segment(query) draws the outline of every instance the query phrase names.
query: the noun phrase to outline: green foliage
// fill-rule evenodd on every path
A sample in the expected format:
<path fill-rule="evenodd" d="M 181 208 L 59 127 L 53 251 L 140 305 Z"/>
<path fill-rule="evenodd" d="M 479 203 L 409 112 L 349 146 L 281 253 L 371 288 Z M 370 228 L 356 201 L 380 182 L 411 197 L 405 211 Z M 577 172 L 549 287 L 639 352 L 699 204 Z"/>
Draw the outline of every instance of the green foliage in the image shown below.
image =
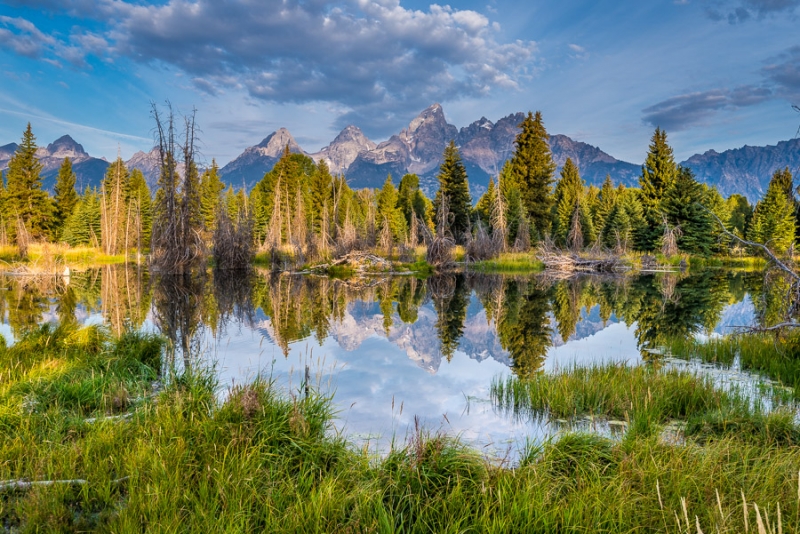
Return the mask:
<path fill-rule="evenodd" d="M 388 175 L 383 187 L 377 196 L 377 223 L 381 229 L 384 225 L 388 225 L 390 229 L 395 242 L 401 242 L 405 239 L 407 231 L 405 216 L 399 204 L 399 196 L 397 190 L 392 182 L 391 175 Z"/>
<path fill-rule="evenodd" d="M 566 245 L 574 212 L 580 204 L 583 196 L 584 182 L 580 176 L 579 171 L 570 158 L 567 159 L 561 172 L 561 179 L 556 183 L 554 194 L 554 213 L 552 229 L 553 237 L 557 245 L 562 246 Z"/>
<path fill-rule="evenodd" d="M 126 199 L 128 216 L 127 226 L 129 235 L 128 242 L 129 247 L 135 245 L 138 250 L 149 249 L 152 232 L 153 218 L 153 206 L 150 191 L 143 174 L 139 169 L 134 169 L 130 174 L 128 182 L 128 194 Z"/>
<path fill-rule="evenodd" d="M 595 208 L 592 212 L 594 227 L 602 231 L 611 212 L 617 202 L 617 192 L 614 188 L 610 176 L 607 175 L 599 192 L 597 202 Z"/>
<path fill-rule="evenodd" d="M 541 112 L 537 111 L 535 116 L 530 112 L 519 126 L 522 130 L 516 137 L 514 154 L 510 160 L 510 182 L 507 186 L 516 186 L 519 190 L 522 203 L 533 233 L 540 238 L 550 231 L 552 199 L 551 188 L 556 167 L 548 143 L 549 138 L 543 123 Z"/>
<path fill-rule="evenodd" d="M 222 193 L 225 187 L 219 176 L 219 168 L 214 159 L 212 159 L 212 165 L 202 173 L 199 184 L 200 200 L 200 211 L 202 216 L 203 226 L 206 230 L 212 232 L 215 228 L 215 224 L 218 206 L 222 198 Z"/>
<path fill-rule="evenodd" d="M 678 168 L 674 160 L 672 148 L 668 145 L 666 132 L 657 127 L 652 138 L 647 157 L 642 169 L 640 180 L 641 193 L 640 199 L 646 224 L 636 236 L 636 246 L 639 250 L 648 251 L 655 250 L 663 233 L 663 224 L 661 202 L 668 188 L 674 182 L 678 175 Z"/>
<path fill-rule="evenodd" d="M 65 222 L 72 214 L 79 200 L 79 196 L 75 189 L 76 177 L 69 158 L 65 158 L 59 170 L 55 187 L 54 203 L 55 207 L 53 235 L 59 237 L 62 235 Z"/>
<path fill-rule="evenodd" d="M 795 240 L 795 217 L 794 194 L 791 188 L 792 174 L 787 168 L 775 172 L 769 184 L 766 194 L 763 199 L 756 204 L 748 236 L 750 240 L 767 245 L 772 250 L 778 253 L 786 252 Z M 787 195 L 787 182 L 789 186 Z"/>
<path fill-rule="evenodd" d="M 681 167 L 675 180 L 670 183 L 665 192 L 661 204 L 661 210 L 670 226 L 680 228 L 680 235 L 677 241 L 680 250 L 692 254 L 707 256 L 711 253 L 715 232 L 711 217 L 707 210 L 707 195 L 703 188 L 695 179 L 690 169 Z"/>
<path fill-rule="evenodd" d="M 47 192 L 42 190 L 42 180 L 40 174 L 42 166 L 36 157 L 37 144 L 29 122 L 20 144 L 8 164 L 7 183 L 5 194 L 5 210 L 11 236 L 16 234 L 16 222 L 19 218 L 33 238 L 48 238 L 54 221 L 54 209 L 52 200 Z"/>
<path fill-rule="evenodd" d="M 729 222 L 729 230 L 740 237 L 744 238 L 749 233 L 749 228 L 753 213 L 753 208 L 744 196 L 739 194 L 732 194 L 726 201 L 726 208 L 730 215 Z"/>
<path fill-rule="evenodd" d="M 439 186 L 434 202 L 434 214 L 438 212 L 443 196 L 447 198 L 451 220 L 449 228 L 457 242 L 461 242 L 469 227 L 472 204 L 467 178 L 467 173 L 455 143 L 451 140 L 445 149 L 443 156 L 443 161 L 440 167 L 438 176 Z"/>
<path fill-rule="evenodd" d="M 480 198 L 476 204 L 475 210 L 482 223 L 487 227 L 491 227 L 492 221 L 492 210 L 495 204 L 497 194 L 493 176 L 490 179 L 487 190 Z"/>
<path fill-rule="evenodd" d="M 67 243 L 72 246 L 99 246 L 100 242 L 101 226 L 101 206 L 100 197 L 96 190 L 91 190 L 87 187 L 83 194 L 80 198 L 72 214 L 65 222 L 62 238 Z"/>

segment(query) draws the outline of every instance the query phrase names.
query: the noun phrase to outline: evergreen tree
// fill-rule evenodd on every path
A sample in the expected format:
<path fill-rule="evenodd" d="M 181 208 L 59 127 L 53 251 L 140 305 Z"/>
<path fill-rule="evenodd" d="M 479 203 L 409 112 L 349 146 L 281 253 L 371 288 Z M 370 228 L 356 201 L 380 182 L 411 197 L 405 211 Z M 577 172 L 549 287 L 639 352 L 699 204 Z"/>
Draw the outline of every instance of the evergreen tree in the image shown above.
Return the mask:
<path fill-rule="evenodd" d="M 489 185 L 485 193 L 481 196 L 476 205 L 475 210 L 480 220 L 487 228 L 491 227 L 492 210 L 496 200 L 496 190 L 493 177 L 490 177 Z"/>
<path fill-rule="evenodd" d="M 664 194 L 661 204 L 661 209 L 669 225 L 673 227 L 680 227 L 681 233 L 677 240 L 678 248 L 684 252 L 706 256 L 710 254 L 714 240 L 712 220 L 706 208 L 703 204 L 705 197 L 702 186 L 695 180 L 691 169 L 680 167 L 676 179 L 671 182 Z"/>
<path fill-rule="evenodd" d="M 715 186 L 710 187 L 706 184 L 700 184 L 703 198 L 702 203 L 708 210 L 720 220 L 725 228 L 728 229 L 731 215 L 728 205 Z M 730 247 L 730 239 L 722 233 L 722 229 L 716 221 L 712 220 L 711 223 L 712 243 L 712 252 L 719 254 L 726 254 Z"/>
<path fill-rule="evenodd" d="M 210 232 L 214 231 L 217 211 L 221 198 L 222 193 L 225 187 L 219 176 L 219 169 L 215 159 L 212 159 L 212 165 L 201 174 L 199 187 L 200 191 L 200 207 L 204 229 Z"/>
<path fill-rule="evenodd" d="M 75 189 L 76 177 L 69 158 L 65 158 L 59 170 L 55 187 L 55 196 L 54 200 L 55 206 L 54 229 L 53 234 L 60 237 L 66 219 L 71 215 L 77 204 L 79 197 Z"/>
<path fill-rule="evenodd" d="M 388 223 L 394 240 L 399 243 L 405 239 L 407 229 L 405 217 L 398 205 L 398 192 L 392 181 L 391 175 L 388 175 L 381 190 L 377 196 L 377 213 L 378 219 L 377 224 L 381 228 Z"/>
<path fill-rule="evenodd" d="M 333 203 L 333 178 L 324 159 L 320 159 L 316 171 L 312 173 L 310 183 L 310 196 L 309 209 L 311 217 L 312 229 L 318 232 L 322 226 L 322 219 L 323 211 L 327 208 L 329 215 L 331 211 Z"/>
<path fill-rule="evenodd" d="M 764 244 L 777 253 L 782 253 L 787 251 L 794 241 L 795 237 L 795 229 L 794 208 L 792 200 L 786 193 L 787 173 L 791 176 L 788 170 L 776 170 L 771 180 L 764 198 L 756 205 L 749 232 L 750 240 Z"/>
<path fill-rule="evenodd" d="M 150 247 L 153 219 L 153 210 L 151 193 L 141 170 L 135 168 L 130 174 L 128 185 L 128 194 L 126 201 L 128 206 L 126 227 L 129 235 L 128 246 L 135 246 L 139 252 Z"/>
<path fill-rule="evenodd" d="M 419 177 L 415 174 L 405 174 L 400 181 L 399 189 L 398 206 L 405 216 L 407 227 L 411 228 L 411 219 L 412 215 L 416 215 L 424 224 L 428 225 L 431 221 L 431 203 L 419 188 Z"/>
<path fill-rule="evenodd" d="M 599 193 L 596 208 L 592 213 L 594 223 L 596 228 L 601 229 L 605 226 L 606 220 L 617 202 L 617 192 L 614 188 L 611 178 L 608 174 L 603 183 Z"/>
<path fill-rule="evenodd" d="M 129 174 L 122 158 L 118 157 L 108 168 L 102 184 L 101 213 L 101 239 L 103 250 L 106 254 L 119 254 L 124 250 L 128 236 L 125 231 L 127 219 L 127 202 L 129 183 Z"/>
<path fill-rule="evenodd" d="M 654 250 L 658 245 L 659 240 L 663 233 L 663 220 L 661 208 L 661 201 L 667 189 L 676 180 L 678 173 L 678 169 L 674 159 L 672 148 L 668 145 L 666 132 L 657 127 L 652 138 L 647 157 L 642 169 L 640 180 L 641 191 L 640 198 L 647 227 L 639 233 L 636 245 L 639 250 L 650 251 Z"/>
<path fill-rule="evenodd" d="M 53 207 L 51 198 L 42 188 L 42 180 L 40 174 L 42 166 L 35 155 L 37 147 L 29 122 L 21 142 L 9 163 L 7 175 L 7 185 L 5 199 L 7 216 L 12 235 L 16 235 L 16 222 L 18 218 L 32 237 L 37 238 L 47 237 L 53 222 Z"/>
<path fill-rule="evenodd" d="M 569 233 L 573 216 L 580 203 L 583 195 L 584 183 L 580 176 L 579 171 L 570 158 L 567 159 L 561 173 L 561 178 L 556 184 L 554 196 L 553 237 L 557 245 L 564 246 L 567 242 L 567 237 Z"/>
<path fill-rule="evenodd" d="M 749 226 L 753 215 L 753 208 L 749 203 L 745 196 L 738 194 L 732 194 L 726 201 L 727 209 L 730 215 L 729 224 L 729 230 L 743 238 L 747 235 Z"/>
<path fill-rule="evenodd" d="M 8 245 L 8 238 L 9 218 L 6 209 L 6 183 L 4 174 L 2 170 L 0 170 L 0 245 Z"/>
<path fill-rule="evenodd" d="M 520 125 L 521 131 L 516 137 L 514 153 L 510 161 L 510 170 L 513 178 L 510 184 L 518 186 L 524 208 L 533 232 L 540 238 L 550 231 L 551 209 L 553 202 L 551 191 L 556 166 L 553 160 L 548 141 L 549 137 L 544 126 L 541 113 L 537 111 L 535 116 L 530 112 Z"/>
<path fill-rule="evenodd" d="M 97 192 L 87 187 L 70 216 L 65 223 L 62 239 L 72 246 L 99 246 L 100 242 L 101 226 L 101 207 L 100 198 Z"/>
<path fill-rule="evenodd" d="M 630 238 L 631 226 L 631 221 L 627 211 L 622 201 L 614 203 L 609 213 L 605 219 L 600 238 L 603 245 L 610 249 L 615 249 L 618 245 L 624 248 Z"/>
<path fill-rule="evenodd" d="M 450 230 L 457 241 L 461 242 L 469 227 L 472 208 L 466 170 L 454 141 L 451 140 L 444 151 L 443 162 L 440 167 L 438 177 L 440 187 L 436 194 L 434 202 L 434 212 L 437 213 L 441 202 L 442 196 L 446 196 L 452 220 L 450 224 Z"/>

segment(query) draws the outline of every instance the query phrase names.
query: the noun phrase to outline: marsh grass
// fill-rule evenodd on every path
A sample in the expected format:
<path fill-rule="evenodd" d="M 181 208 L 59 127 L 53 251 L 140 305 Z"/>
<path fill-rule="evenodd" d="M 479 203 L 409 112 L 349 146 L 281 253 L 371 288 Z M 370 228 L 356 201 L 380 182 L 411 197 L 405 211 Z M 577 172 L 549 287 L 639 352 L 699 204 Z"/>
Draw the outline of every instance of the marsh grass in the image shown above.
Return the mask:
<path fill-rule="evenodd" d="M 530 253 L 510 252 L 500 253 L 499 258 L 474 262 L 469 265 L 469 270 L 474 271 L 488 273 L 526 273 L 539 272 L 544 270 L 544 264 L 540 261 L 536 259 L 534 255 Z"/>
<path fill-rule="evenodd" d="M 796 333 L 787 333 L 783 339 L 769 334 L 756 334 L 750 333 L 700 341 L 694 339 L 676 338 L 669 341 L 666 348 L 675 357 L 685 359 L 697 358 L 703 362 L 717 365 L 727 368 L 738 366 L 743 370 L 757 373 L 779 383 L 779 386 L 790 388 L 795 399 L 800 399 L 800 336 Z"/>
<path fill-rule="evenodd" d="M 161 366 L 162 339 L 132 332 L 113 340 L 102 327 L 44 326 L 24 334 L 14 346 L 0 349 L 3 364 L 0 380 L 0 532 L 620 532 L 643 531 L 687 532 L 686 523 L 701 525 L 703 532 L 744 532 L 744 517 L 756 533 L 756 508 L 775 525 L 779 503 L 785 532 L 797 526 L 799 448 L 760 438 L 741 439 L 741 432 L 709 431 L 703 439 L 675 447 L 646 432 L 618 442 L 587 434 L 567 434 L 527 450 L 518 466 L 496 465 L 456 439 L 417 426 L 405 442 L 380 459 L 355 450 L 330 427 L 333 416 L 331 400 L 313 392 L 298 397 L 281 392 L 271 381 L 259 379 L 219 395 L 212 373 L 201 369 L 179 373 Z M 618 383 L 605 398 L 588 386 L 571 398 L 562 385 L 549 391 L 563 414 L 575 413 L 578 406 L 616 414 L 651 408 L 657 417 L 729 407 L 745 422 L 754 414 L 696 381 L 669 372 L 660 386 L 658 375 L 625 376 L 625 369 L 608 369 L 603 379 Z M 2 485 L 4 481 L 59 481 L 22 489 Z"/>

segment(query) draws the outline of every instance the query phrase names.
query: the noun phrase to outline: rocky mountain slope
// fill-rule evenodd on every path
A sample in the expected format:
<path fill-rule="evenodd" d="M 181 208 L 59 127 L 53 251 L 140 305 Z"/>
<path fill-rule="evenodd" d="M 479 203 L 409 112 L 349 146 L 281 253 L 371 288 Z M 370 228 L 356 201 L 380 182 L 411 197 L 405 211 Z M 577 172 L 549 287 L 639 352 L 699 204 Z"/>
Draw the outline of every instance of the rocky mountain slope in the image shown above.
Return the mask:
<path fill-rule="evenodd" d="M 800 171 L 800 137 L 787 141 L 782 141 L 773 146 L 757 147 L 747 146 L 722 152 L 712 150 L 693 156 L 681 164 L 692 168 L 698 180 L 716 186 L 725 197 L 737 192 L 744 195 L 753 203 L 763 196 L 773 173 L 777 170 L 787 167 L 791 170 L 797 180 L 797 176 Z"/>
<path fill-rule="evenodd" d="M 76 175 L 76 189 L 81 193 L 86 186 L 91 187 L 99 183 L 98 177 L 102 178 L 108 165 L 106 160 L 93 157 L 86 153 L 83 147 L 68 135 L 64 135 L 48 145 L 37 149 L 36 155 L 42 165 L 43 188 L 52 191 L 55 184 L 58 171 L 63 162 L 64 158 L 69 157 Z M 18 147 L 16 142 L 0 147 L 0 170 L 7 169 L 9 161 Z"/>
<path fill-rule="evenodd" d="M 519 123 L 526 117 L 523 113 L 516 113 L 500 119 L 495 123 L 484 117 L 459 130 L 447 122 L 441 105 L 435 104 L 419 113 L 400 133 L 377 145 L 365 137 L 356 126 L 347 126 L 333 142 L 319 152 L 308 155 L 316 161 L 324 158 L 333 173 L 345 173 L 352 188 L 380 187 L 389 173 L 398 181 L 406 172 L 420 175 L 422 189 L 431 197 L 438 187 L 436 177 L 445 147 L 451 139 L 457 143 L 468 173 L 473 196 L 477 198 L 485 189 L 491 176 L 498 176 L 503 164 L 512 156 Z M 608 173 L 618 182 L 634 186 L 638 181 L 640 166 L 618 160 L 597 148 L 562 135 L 552 135 L 551 142 L 554 158 L 560 169 L 569 156 L 577 163 L 588 183 L 599 185 Z M 267 139 L 259 145 L 246 149 L 244 153 L 222 169 L 223 178 L 228 182 L 254 184 L 270 169 L 279 153 L 273 149 L 268 156 L 262 148 Z M 294 152 L 303 152 L 288 132 L 283 128 L 272 135 L 289 144 Z"/>
<path fill-rule="evenodd" d="M 263 177 L 265 173 L 269 172 L 280 158 L 287 145 L 292 153 L 304 153 L 290 133 L 286 128 L 281 128 L 265 138 L 257 145 L 247 148 L 243 153 L 223 167 L 220 172 L 225 181 L 237 188 L 243 186 L 249 191 Z"/>
<path fill-rule="evenodd" d="M 448 123 L 441 105 L 434 104 L 423 111 L 397 134 L 378 144 L 368 139 L 357 126 L 348 126 L 327 146 L 315 153 L 306 153 L 286 128 L 280 128 L 227 164 L 220 171 L 224 181 L 236 187 L 252 188 L 276 163 L 288 144 L 290 152 L 307 154 L 316 161 L 325 160 L 333 174 L 345 174 L 352 188 L 381 187 L 389 173 L 397 183 L 405 173 L 419 174 L 422 189 L 431 197 L 438 187 L 436 176 L 446 144 L 455 139 L 467 169 L 474 201 L 484 192 L 490 176 L 497 176 L 503 165 L 512 155 L 519 124 L 526 116 L 522 113 L 511 114 L 494 122 L 484 117 L 460 129 Z M 691 168 L 699 180 L 718 187 L 724 196 L 736 193 L 745 194 L 752 203 L 762 196 L 774 171 L 788 166 L 796 175 L 800 170 L 800 138 L 763 147 L 747 146 L 722 152 L 710 151 L 693 156 L 681 164 Z M 549 140 L 554 159 L 560 169 L 568 157 L 576 163 L 587 183 L 600 186 L 606 175 L 610 175 L 614 182 L 636 187 L 642 166 L 616 159 L 599 148 L 555 133 Z M 87 186 L 99 186 L 108 164 L 107 160 L 91 157 L 80 145 L 67 135 L 40 149 L 38 154 L 44 166 L 44 187 L 52 191 L 58 169 L 65 156 L 72 159 L 80 190 Z M 159 169 L 158 151 L 154 149 L 147 153 L 138 152 L 126 163 L 129 169 L 137 168 L 143 171 L 151 187 L 156 185 Z M 0 147 L 0 170 L 4 170 L 18 145 L 11 143 Z"/>

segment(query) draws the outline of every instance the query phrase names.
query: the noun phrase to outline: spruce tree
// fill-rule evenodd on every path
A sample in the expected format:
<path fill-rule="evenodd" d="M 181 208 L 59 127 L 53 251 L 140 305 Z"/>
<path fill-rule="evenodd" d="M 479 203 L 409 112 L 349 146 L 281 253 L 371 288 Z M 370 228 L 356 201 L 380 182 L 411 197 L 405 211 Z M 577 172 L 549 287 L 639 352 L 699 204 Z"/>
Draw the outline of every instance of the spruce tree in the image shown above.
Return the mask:
<path fill-rule="evenodd" d="M 550 232 L 551 210 L 553 202 L 551 191 L 551 185 L 554 179 L 555 165 L 548 142 L 549 137 L 543 123 L 541 112 L 537 111 L 535 115 L 529 112 L 527 116 L 519 126 L 521 130 L 515 141 L 515 150 L 510 162 L 510 170 L 513 177 L 513 183 L 518 186 L 524 208 L 533 232 L 540 238 Z"/>
<path fill-rule="evenodd" d="M 377 224 L 379 228 L 383 228 L 383 226 L 388 224 L 394 240 L 397 242 L 404 240 L 406 235 L 406 224 L 405 217 L 398 205 L 398 192 L 392 181 L 391 175 L 388 175 L 384 183 L 383 187 L 377 195 Z"/>
<path fill-rule="evenodd" d="M 20 144 L 10 161 L 7 174 L 6 203 L 6 212 L 12 232 L 16 236 L 16 222 L 19 218 L 33 238 L 42 238 L 48 236 L 53 220 L 53 207 L 51 198 L 42 188 L 42 180 L 40 174 L 42 167 L 35 154 L 37 147 L 30 123 L 28 123 Z"/>
<path fill-rule="evenodd" d="M 680 167 L 676 179 L 670 183 L 664 194 L 661 204 L 661 210 L 669 225 L 673 227 L 679 227 L 681 231 L 677 241 L 679 250 L 692 254 L 708 256 L 714 243 L 714 238 L 712 220 L 707 208 L 703 203 L 705 199 L 703 188 L 695 179 L 691 169 Z"/>
<path fill-rule="evenodd" d="M 457 242 L 462 242 L 470 223 L 471 207 L 471 201 L 466 170 L 454 141 L 451 140 L 444 151 L 443 162 L 440 167 L 438 177 L 440 187 L 436 194 L 434 202 L 434 213 L 438 213 L 441 202 L 442 196 L 446 196 L 452 220 L 450 224 L 450 229 Z"/>
<path fill-rule="evenodd" d="M 476 204 L 475 209 L 478 216 L 485 227 L 490 228 L 491 226 L 491 220 L 492 210 L 496 200 L 496 189 L 493 176 L 490 179 L 487 190 L 480 198 Z"/>
<path fill-rule="evenodd" d="M 579 171 L 570 158 L 567 159 L 561 173 L 561 178 L 556 185 L 554 195 L 554 210 L 552 234 L 557 245 L 562 246 L 566 245 L 574 213 L 580 204 L 583 195 L 584 183 L 580 176 Z"/>
<path fill-rule="evenodd" d="M 322 227 L 322 220 L 323 212 L 327 209 L 328 214 L 330 215 L 333 203 L 333 178 L 324 159 L 321 159 L 317 165 L 316 171 L 312 173 L 310 183 L 310 197 L 309 208 L 312 226 L 313 231 L 319 232 Z"/>
<path fill-rule="evenodd" d="M 65 158 L 59 170 L 55 187 L 55 199 L 54 197 L 55 208 L 54 227 L 53 232 L 54 236 L 60 237 L 66 220 L 71 215 L 77 204 L 79 197 L 75 189 L 76 177 L 69 158 Z"/>
<path fill-rule="evenodd" d="M 126 227 L 128 210 L 127 205 L 129 173 L 122 158 L 118 157 L 108 168 L 102 184 L 101 213 L 101 240 L 104 253 L 109 254 L 118 254 L 122 252 L 126 244 Z"/>
<path fill-rule="evenodd" d="M 213 233 L 215 226 L 217 211 L 221 198 L 222 193 L 225 187 L 219 176 L 219 169 L 214 158 L 212 160 L 212 165 L 201 174 L 199 187 L 200 191 L 200 207 L 204 229 Z"/>
<path fill-rule="evenodd" d="M 138 169 L 133 169 L 129 176 L 128 194 L 126 201 L 128 205 L 128 221 L 127 225 L 129 235 L 128 246 L 136 246 L 138 251 L 149 249 L 153 222 L 153 209 L 150 191 L 143 173 Z"/>
<path fill-rule="evenodd" d="M 751 221 L 753 213 L 753 208 L 749 203 L 746 197 L 740 194 L 732 194 L 726 201 L 726 206 L 730 216 L 728 229 L 740 237 L 744 238 L 747 234 L 747 230 Z"/>
<path fill-rule="evenodd" d="M 794 208 L 792 200 L 786 193 L 787 173 L 792 177 L 788 170 L 776 170 L 771 180 L 764 198 L 757 203 L 750 226 L 749 235 L 750 240 L 764 244 L 775 252 L 780 253 L 786 252 L 793 243 L 795 238 L 795 229 Z"/>
<path fill-rule="evenodd" d="M 596 208 L 593 213 L 593 221 L 596 228 L 601 229 L 604 227 L 606 220 L 617 202 L 617 192 L 614 188 L 610 175 L 607 175 L 603 183 L 599 193 Z"/>
<path fill-rule="evenodd" d="M 639 234 L 636 245 L 639 250 L 650 251 L 655 250 L 663 233 L 663 220 L 661 208 L 661 201 L 667 189 L 675 180 L 678 174 L 678 169 L 674 159 L 672 148 L 668 145 L 666 132 L 657 127 L 650 143 L 647 157 L 642 169 L 640 180 L 641 193 L 640 198 L 647 227 L 642 230 Z"/>

